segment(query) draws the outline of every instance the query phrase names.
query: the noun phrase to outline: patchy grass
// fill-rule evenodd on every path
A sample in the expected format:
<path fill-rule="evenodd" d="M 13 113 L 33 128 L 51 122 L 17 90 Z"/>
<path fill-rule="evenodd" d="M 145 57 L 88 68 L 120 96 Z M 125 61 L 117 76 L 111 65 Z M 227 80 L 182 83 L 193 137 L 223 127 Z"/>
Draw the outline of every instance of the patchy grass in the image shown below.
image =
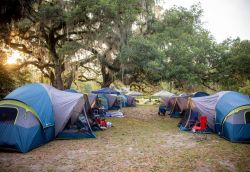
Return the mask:
<path fill-rule="evenodd" d="M 113 118 L 107 120 L 112 122 L 114 126 L 108 130 L 97 133 L 97 139 L 71 140 L 56 140 L 25 154 L 0 152 L 0 171 L 94 171 L 149 171 L 153 172 L 158 171 L 250 171 L 250 144 L 239 144 L 231 143 L 221 138 L 214 134 L 207 135 L 207 139 L 202 141 L 197 140 L 197 136 L 193 135 L 192 133 L 179 131 L 176 126 L 179 120 L 166 117 L 161 117 L 157 115 L 158 107 L 154 106 L 141 106 L 134 108 L 124 108 L 123 111 L 126 117 L 124 118 Z"/>

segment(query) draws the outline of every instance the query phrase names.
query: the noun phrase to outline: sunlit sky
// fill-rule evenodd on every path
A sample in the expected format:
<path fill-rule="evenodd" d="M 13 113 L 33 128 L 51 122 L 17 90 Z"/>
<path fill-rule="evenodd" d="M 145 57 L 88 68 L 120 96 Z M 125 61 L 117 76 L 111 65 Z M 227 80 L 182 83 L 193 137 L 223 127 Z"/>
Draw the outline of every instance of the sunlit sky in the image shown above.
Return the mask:
<path fill-rule="evenodd" d="M 182 6 L 188 8 L 193 4 L 200 2 L 201 6 L 204 11 L 202 21 L 205 22 L 204 25 L 205 28 L 208 29 L 218 42 L 222 42 L 224 40 L 229 37 L 234 38 L 240 37 L 242 40 L 246 39 L 250 40 L 250 0 L 160 0 L 163 7 L 167 9 L 174 6 L 174 5 L 178 6 Z"/>
<path fill-rule="evenodd" d="M 14 64 L 18 61 L 16 60 L 21 58 L 21 55 L 18 51 L 14 50 L 7 60 L 7 64 Z"/>

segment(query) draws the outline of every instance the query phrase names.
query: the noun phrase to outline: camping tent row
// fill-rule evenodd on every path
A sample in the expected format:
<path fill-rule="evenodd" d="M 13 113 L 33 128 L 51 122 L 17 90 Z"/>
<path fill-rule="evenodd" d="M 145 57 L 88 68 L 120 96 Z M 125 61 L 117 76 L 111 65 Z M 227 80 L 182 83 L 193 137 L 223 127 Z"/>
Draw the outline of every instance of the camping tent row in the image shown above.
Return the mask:
<path fill-rule="evenodd" d="M 92 107 L 95 105 L 93 104 L 98 102 L 95 100 L 98 100 L 101 105 L 102 106 L 107 110 L 115 109 L 119 109 L 123 107 L 134 106 L 135 106 L 135 98 L 131 96 L 127 95 L 125 95 L 117 91 L 110 88 L 102 88 L 102 89 L 94 91 L 91 91 L 93 92 L 89 94 L 89 99 L 90 99 L 93 101 L 89 103 L 92 104 Z"/>
<path fill-rule="evenodd" d="M 200 97 L 194 97 L 190 98 L 189 105 L 188 109 L 184 117 L 180 123 L 180 130 L 190 130 L 199 116 L 207 116 L 208 123 L 208 127 L 213 131 L 219 135 L 232 142 L 250 142 L 250 101 L 249 97 L 237 92 L 229 91 L 222 91 L 210 96 Z"/>
<path fill-rule="evenodd" d="M 95 133 L 92 132 L 89 121 L 92 117 L 86 115 L 90 108 L 87 95 L 57 90 L 53 87 L 45 84 L 29 84 L 18 88 L 5 97 L 4 100 L 0 101 L 0 148 L 10 149 L 22 152 L 27 152 L 48 142 L 56 138 L 62 139 L 81 138 L 96 138 Z"/>
<path fill-rule="evenodd" d="M 188 103 L 189 97 L 201 97 L 210 95 L 204 92 L 197 92 L 193 94 L 182 94 L 178 96 L 162 96 L 161 99 L 162 103 L 166 105 L 168 112 L 169 110 L 169 115 L 172 117 L 181 117 L 188 108 Z"/>

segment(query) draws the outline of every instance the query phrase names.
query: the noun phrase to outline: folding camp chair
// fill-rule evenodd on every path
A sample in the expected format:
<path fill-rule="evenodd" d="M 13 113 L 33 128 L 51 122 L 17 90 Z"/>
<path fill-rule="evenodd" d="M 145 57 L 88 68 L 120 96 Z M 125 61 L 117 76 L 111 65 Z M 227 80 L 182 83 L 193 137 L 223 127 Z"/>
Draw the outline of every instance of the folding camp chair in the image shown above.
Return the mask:
<path fill-rule="evenodd" d="M 200 119 L 200 121 L 196 122 L 195 126 L 193 126 L 192 131 L 195 135 L 194 135 L 196 139 L 197 140 L 201 141 L 203 140 L 207 140 L 207 136 L 206 134 L 210 132 L 208 132 L 207 123 L 207 117 L 205 116 L 201 116 Z"/>
<path fill-rule="evenodd" d="M 207 128 L 207 117 L 205 116 L 201 116 L 200 118 L 200 122 L 197 122 L 193 128 L 192 129 L 193 132 L 200 131 L 205 131 Z"/>

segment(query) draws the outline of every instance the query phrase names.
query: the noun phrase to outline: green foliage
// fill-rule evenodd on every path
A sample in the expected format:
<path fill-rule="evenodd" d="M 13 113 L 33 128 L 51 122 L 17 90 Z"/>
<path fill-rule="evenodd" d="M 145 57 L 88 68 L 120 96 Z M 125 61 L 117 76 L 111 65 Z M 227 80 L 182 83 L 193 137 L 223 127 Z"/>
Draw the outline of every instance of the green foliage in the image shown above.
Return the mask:
<path fill-rule="evenodd" d="M 39 7 L 38 13 L 39 19 L 42 23 L 52 26 L 57 26 L 64 22 L 65 20 L 66 15 L 62 5 L 64 5 L 57 2 L 59 1 L 51 1 L 51 3 L 42 3 Z"/>
<path fill-rule="evenodd" d="M 151 84 L 154 84 L 161 80 L 161 71 L 163 68 L 161 60 L 163 56 L 163 54 L 159 51 L 158 50 L 156 45 L 140 36 L 139 37 L 135 37 L 131 39 L 128 43 L 128 45 L 123 48 L 119 56 L 119 60 L 123 66 L 121 74 L 120 72 L 120 77 L 121 77 L 125 76 L 129 83 L 136 82 L 147 82 Z"/>
<path fill-rule="evenodd" d="M 245 86 L 244 87 L 240 87 L 239 91 L 249 96 L 250 96 L 250 82 L 248 79 L 245 83 Z"/>
<path fill-rule="evenodd" d="M 128 73 L 133 76 L 132 78 L 137 78 L 137 82 L 142 82 L 146 81 L 152 84 L 157 84 L 161 81 L 173 82 L 175 88 L 183 90 L 196 85 L 210 84 L 212 82 L 210 75 L 213 73 L 214 63 L 218 60 L 220 52 L 217 45 L 211 36 L 209 32 L 203 29 L 200 19 L 202 15 L 202 11 L 199 5 L 193 5 L 190 10 L 180 7 L 175 7 L 166 11 L 161 19 L 152 18 L 150 26 L 143 38 L 139 36 L 130 40 L 128 46 L 123 49 L 120 55 L 125 67 L 124 74 Z"/>
<path fill-rule="evenodd" d="M 13 79 L 15 82 L 15 87 L 19 87 L 25 84 L 30 83 L 31 83 L 31 75 L 30 68 L 23 68 L 23 69 L 16 71 L 11 71 L 11 75 Z"/>
<path fill-rule="evenodd" d="M 83 89 L 84 93 L 90 93 L 92 91 L 92 87 L 90 83 L 87 83 L 85 84 Z"/>
<path fill-rule="evenodd" d="M 58 48 L 58 52 L 59 56 L 63 57 L 64 56 L 69 58 L 75 54 L 79 49 L 83 47 L 83 45 L 77 42 L 73 42 L 75 41 L 71 42 L 65 42 L 62 46 L 61 48 Z"/>
<path fill-rule="evenodd" d="M 221 59 L 217 60 L 218 66 L 217 68 L 218 72 L 217 78 L 220 80 L 218 82 L 220 83 L 223 89 L 227 89 L 239 91 L 239 88 L 247 88 L 248 86 L 247 82 L 250 78 L 250 54 L 249 56 L 250 41 L 246 40 L 242 41 L 239 39 L 232 40 L 228 39 L 228 40 L 224 41 L 221 46 L 223 46 L 223 52 L 221 55 Z"/>

